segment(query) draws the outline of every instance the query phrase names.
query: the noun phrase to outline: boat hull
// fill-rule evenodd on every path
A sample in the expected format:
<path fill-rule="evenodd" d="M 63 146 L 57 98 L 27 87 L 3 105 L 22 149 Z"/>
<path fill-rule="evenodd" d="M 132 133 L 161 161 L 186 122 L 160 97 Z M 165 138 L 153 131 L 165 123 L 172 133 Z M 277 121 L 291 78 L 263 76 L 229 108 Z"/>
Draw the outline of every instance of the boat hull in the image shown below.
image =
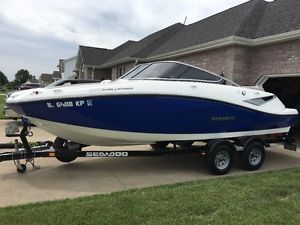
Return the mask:
<path fill-rule="evenodd" d="M 171 134 L 147 133 L 129 132 L 109 130 L 100 129 L 77 126 L 53 122 L 29 117 L 30 121 L 35 124 L 42 129 L 62 138 L 83 144 L 90 145 L 109 146 L 132 145 L 152 144 L 156 142 L 165 141 L 171 142 L 172 141 L 200 140 L 220 139 L 227 138 L 239 137 L 257 135 L 261 135 L 279 133 L 285 133 L 289 131 L 290 127 L 262 130 L 245 131 L 237 132 L 212 133 L 190 134 Z"/>
<path fill-rule="evenodd" d="M 10 105 L 15 111 L 28 117 L 30 121 L 45 130 L 57 136 L 79 143 L 91 145 L 117 145 L 140 144 L 150 144 L 159 141 L 169 141 L 200 140 L 246 136 L 288 132 L 290 127 L 296 119 L 297 114 L 293 115 L 288 114 L 284 115 L 272 114 L 255 110 L 241 106 L 219 101 L 201 98 L 167 95 L 116 95 L 112 96 L 106 96 L 75 98 L 69 98 L 57 100 L 48 100 L 28 102 L 23 102 Z"/>

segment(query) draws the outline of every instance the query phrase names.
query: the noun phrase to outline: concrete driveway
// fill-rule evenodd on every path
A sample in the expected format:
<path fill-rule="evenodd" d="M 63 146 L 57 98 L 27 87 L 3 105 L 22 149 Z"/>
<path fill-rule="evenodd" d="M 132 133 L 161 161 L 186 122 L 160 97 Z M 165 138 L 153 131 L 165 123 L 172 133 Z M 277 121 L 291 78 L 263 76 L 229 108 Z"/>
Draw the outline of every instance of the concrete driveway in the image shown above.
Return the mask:
<path fill-rule="evenodd" d="M 81 158 L 69 164 L 64 164 L 52 158 L 40 158 L 36 159 L 36 163 L 41 166 L 41 169 L 33 169 L 28 166 L 28 171 L 24 174 L 18 174 L 12 161 L 4 162 L 0 162 L 0 207 L 40 201 L 75 197 L 114 192 L 129 189 L 181 182 L 216 177 L 207 171 L 205 163 L 205 159 L 193 154 L 178 156 L 152 157 L 116 158 L 91 158 L 87 159 Z M 300 166 L 300 153 L 285 150 L 279 145 L 274 145 L 268 150 L 266 160 L 260 171 L 275 170 Z M 34 136 L 30 139 L 31 141 L 44 140 L 53 140 L 55 137 L 42 131 L 37 128 L 33 128 Z M 4 129 L 8 121 L 0 121 L 0 133 L 1 143 L 13 139 L 4 137 Z M 148 150 L 148 146 L 133 146 L 128 147 L 115 147 L 110 149 L 121 150 L 131 149 L 142 150 Z M 251 173 L 242 170 L 235 165 L 228 175 L 246 174 Z M 100 150 L 109 149 L 102 147 L 95 147 Z"/>

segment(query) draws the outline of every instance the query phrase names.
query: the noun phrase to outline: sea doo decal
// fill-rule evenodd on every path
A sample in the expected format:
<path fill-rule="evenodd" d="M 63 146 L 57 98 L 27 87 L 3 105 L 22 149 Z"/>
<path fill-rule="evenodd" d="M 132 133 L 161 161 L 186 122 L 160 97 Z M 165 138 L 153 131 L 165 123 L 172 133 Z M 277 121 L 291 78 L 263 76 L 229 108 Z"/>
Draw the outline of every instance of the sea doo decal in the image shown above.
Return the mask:
<path fill-rule="evenodd" d="M 128 157 L 128 152 L 107 152 L 103 151 L 105 152 L 86 152 L 86 157 Z"/>

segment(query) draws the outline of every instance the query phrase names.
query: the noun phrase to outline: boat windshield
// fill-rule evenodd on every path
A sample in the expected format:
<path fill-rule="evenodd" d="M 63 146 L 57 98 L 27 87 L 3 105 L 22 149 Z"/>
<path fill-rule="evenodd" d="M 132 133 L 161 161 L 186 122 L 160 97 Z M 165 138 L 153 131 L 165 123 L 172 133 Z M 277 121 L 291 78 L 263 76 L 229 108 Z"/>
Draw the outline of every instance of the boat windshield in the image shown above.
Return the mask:
<path fill-rule="evenodd" d="M 198 68 L 184 64 L 173 62 L 154 62 L 156 63 L 142 64 L 137 66 L 127 73 L 120 79 L 139 79 L 162 80 L 168 80 L 197 81 L 213 83 L 225 83 L 229 80 L 224 79 L 220 76 L 207 72 L 209 71 L 202 70 Z"/>

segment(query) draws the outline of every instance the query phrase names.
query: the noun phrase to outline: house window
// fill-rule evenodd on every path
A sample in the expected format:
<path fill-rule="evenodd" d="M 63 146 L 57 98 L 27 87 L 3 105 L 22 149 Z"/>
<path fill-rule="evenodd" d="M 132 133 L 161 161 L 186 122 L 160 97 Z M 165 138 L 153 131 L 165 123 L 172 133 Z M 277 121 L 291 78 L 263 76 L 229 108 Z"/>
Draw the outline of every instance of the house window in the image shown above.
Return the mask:
<path fill-rule="evenodd" d="M 121 67 L 117 67 L 117 78 L 121 77 L 124 73 L 125 75 L 125 66 L 119 66 Z"/>

